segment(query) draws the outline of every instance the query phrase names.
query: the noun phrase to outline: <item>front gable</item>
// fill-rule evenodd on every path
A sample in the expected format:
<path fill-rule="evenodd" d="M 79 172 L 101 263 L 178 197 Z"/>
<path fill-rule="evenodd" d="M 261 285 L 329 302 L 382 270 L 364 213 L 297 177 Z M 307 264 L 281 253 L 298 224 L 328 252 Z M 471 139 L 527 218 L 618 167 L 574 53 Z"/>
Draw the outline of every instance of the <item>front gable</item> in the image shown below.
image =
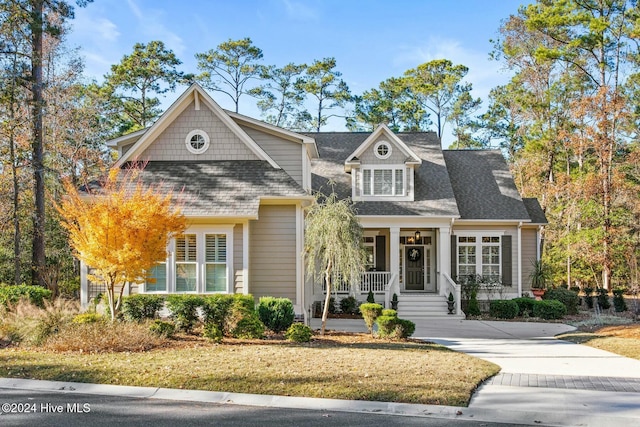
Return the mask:
<path fill-rule="evenodd" d="M 273 168 L 280 169 L 279 165 L 229 117 L 199 85 L 194 82 L 171 106 L 130 148 L 124 151 L 115 166 L 120 167 L 128 161 L 139 159 L 146 161 L 173 160 L 266 160 Z"/>
<path fill-rule="evenodd" d="M 371 164 L 407 164 L 418 165 L 423 162 L 418 155 L 412 150 L 385 125 L 382 124 L 352 153 L 345 159 L 345 171 L 350 172 L 351 167 L 358 165 Z"/>

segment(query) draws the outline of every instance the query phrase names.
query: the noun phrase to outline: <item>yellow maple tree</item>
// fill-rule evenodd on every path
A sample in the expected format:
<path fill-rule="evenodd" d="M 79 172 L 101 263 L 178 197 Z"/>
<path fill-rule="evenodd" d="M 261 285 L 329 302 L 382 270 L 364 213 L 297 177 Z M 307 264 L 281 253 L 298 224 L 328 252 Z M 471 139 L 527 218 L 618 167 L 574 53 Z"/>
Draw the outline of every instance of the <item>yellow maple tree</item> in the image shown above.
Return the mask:
<path fill-rule="evenodd" d="M 85 187 L 83 192 L 69 182 L 65 183 L 66 196 L 56 207 L 62 218 L 62 224 L 69 234 L 70 243 L 78 258 L 91 268 L 90 280 L 105 284 L 111 316 L 113 321 L 120 308 L 124 288 L 127 283 L 144 281 L 147 272 L 160 260 L 166 259 L 168 240 L 185 231 L 186 221 L 175 201 L 174 192 L 168 188 L 163 188 L 163 184 L 145 185 L 141 178 L 143 166 L 135 165 L 126 170 L 113 168 L 98 188 Z"/>

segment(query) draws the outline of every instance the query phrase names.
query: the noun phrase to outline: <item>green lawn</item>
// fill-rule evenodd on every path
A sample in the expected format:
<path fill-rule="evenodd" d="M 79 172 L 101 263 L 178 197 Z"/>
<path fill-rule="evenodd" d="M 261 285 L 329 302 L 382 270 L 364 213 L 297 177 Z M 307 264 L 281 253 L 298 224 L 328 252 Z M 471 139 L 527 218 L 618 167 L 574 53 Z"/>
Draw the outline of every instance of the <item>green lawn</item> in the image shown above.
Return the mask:
<path fill-rule="evenodd" d="M 624 356 L 640 360 L 640 324 L 634 324 L 632 325 L 608 326 L 597 329 L 592 332 L 586 332 L 578 331 L 558 336 L 557 338 L 581 344 L 587 345 Z"/>

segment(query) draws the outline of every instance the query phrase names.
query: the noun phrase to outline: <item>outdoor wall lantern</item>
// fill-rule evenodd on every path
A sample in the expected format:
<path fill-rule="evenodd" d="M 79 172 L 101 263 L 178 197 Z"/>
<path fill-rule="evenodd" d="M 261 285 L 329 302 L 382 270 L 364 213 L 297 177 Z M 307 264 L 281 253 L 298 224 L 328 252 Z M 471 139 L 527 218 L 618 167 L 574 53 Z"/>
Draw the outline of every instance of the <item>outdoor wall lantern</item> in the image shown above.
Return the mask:
<path fill-rule="evenodd" d="M 421 236 L 421 234 L 419 230 L 417 230 L 414 235 L 415 239 L 415 243 L 419 243 Z"/>

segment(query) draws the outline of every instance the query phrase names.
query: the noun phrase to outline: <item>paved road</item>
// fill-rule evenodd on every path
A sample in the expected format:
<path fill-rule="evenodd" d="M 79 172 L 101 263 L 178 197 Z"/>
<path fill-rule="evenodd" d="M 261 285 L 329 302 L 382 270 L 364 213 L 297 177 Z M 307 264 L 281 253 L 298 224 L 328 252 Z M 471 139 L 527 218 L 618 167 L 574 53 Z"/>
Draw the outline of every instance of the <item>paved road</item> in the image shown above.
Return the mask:
<path fill-rule="evenodd" d="M 26 404 L 32 409 L 34 404 L 37 412 L 0 414 L 0 425 L 5 426 L 71 427 L 102 426 L 147 426 L 162 427 L 191 426 L 254 426 L 258 427 L 317 426 L 357 426 L 368 427 L 380 425 L 391 426 L 458 426 L 463 427 L 519 425 L 445 418 L 390 415 L 384 414 L 277 408 L 266 408 L 236 405 L 224 405 L 208 403 L 165 400 L 57 392 L 42 392 L 25 390 L 0 388 L 0 403 Z M 80 412 L 70 412 L 74 405 Z M 62 413 L 50 412 L 62 408 Z"/>

